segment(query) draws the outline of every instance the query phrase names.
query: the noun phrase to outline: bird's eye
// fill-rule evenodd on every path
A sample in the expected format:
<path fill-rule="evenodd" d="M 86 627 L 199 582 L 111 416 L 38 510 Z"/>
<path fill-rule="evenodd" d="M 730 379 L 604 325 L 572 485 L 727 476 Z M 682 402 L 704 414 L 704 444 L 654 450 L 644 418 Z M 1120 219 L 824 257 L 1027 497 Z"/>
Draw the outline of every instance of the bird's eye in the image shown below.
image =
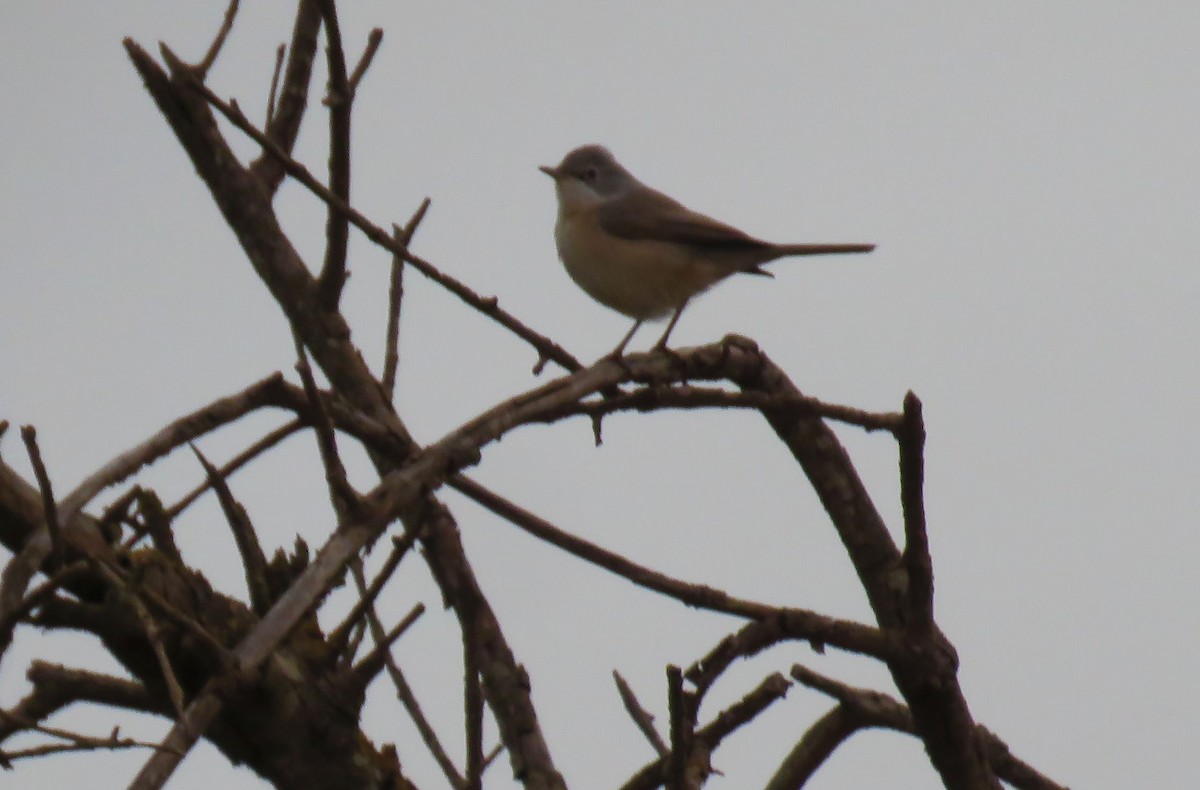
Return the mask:
<path fill-rule="evenodd" d="M 583 176 L 583 180 L 588 182 L 593 181 L 597 178 L 598 174 L 597 168 L 593 167 L 589 167 L 584 171 Z"/>

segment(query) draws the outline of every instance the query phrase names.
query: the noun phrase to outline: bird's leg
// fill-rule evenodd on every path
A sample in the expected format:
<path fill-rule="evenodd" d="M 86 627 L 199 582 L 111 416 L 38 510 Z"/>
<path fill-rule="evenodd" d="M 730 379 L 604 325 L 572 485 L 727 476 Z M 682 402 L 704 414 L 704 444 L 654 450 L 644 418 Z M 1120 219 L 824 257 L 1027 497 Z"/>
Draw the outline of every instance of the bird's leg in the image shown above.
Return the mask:
<path fill-rule="evenodd" d="M 666 350 L 667 341 L 669 336 L 679 319 L 689 300 L 685 300 L 679 306 L 671 318 L 663 334 L 652 348 L 652 351 L 661 351 Z"/>
<path fill-rule="evenodd" d="M 624 349 L 633 336 L 643 323 L 643 319 L 637 319 L 632 327 L 619 343 L 614 350 L 603 358 L 606 359 L 619 360 L 623 353 Z"/>

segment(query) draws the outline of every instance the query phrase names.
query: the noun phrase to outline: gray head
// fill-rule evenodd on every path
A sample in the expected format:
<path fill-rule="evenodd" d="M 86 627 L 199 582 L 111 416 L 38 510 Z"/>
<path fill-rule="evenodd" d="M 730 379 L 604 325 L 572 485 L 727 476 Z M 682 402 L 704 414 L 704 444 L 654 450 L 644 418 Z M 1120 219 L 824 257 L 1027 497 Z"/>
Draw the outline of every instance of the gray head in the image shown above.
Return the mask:
<path fill-rule="evenodd" d="M 552 167 L 543 166 L 539 168 L 554 179 L 561 189 L 575 190 L 571 183 L 577 183 L 599 197 L 610 198 L 624 193 L 639 184 L 636 178 L 626 170 L 605 147 L 598 145 L 585 145 L 568 153 L 558 166 Z"/>

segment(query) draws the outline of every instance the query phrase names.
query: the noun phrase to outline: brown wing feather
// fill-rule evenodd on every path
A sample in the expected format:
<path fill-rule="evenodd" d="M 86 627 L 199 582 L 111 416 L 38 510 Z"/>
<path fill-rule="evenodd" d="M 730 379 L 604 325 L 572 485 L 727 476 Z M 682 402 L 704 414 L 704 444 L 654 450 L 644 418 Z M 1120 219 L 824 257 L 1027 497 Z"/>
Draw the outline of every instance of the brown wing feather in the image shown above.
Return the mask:
<path fill-rule="evenodd" d="M 700 247 L 716 247 L 726 249 L 764 249 L 773 245 L 750 236 L 738 229 L 691 210 L 662 193 L 647 188 L 634 191 L 598 208 L 598 219 L 603 229 L 616 236 L 630 240 L 664 241 Z"/>

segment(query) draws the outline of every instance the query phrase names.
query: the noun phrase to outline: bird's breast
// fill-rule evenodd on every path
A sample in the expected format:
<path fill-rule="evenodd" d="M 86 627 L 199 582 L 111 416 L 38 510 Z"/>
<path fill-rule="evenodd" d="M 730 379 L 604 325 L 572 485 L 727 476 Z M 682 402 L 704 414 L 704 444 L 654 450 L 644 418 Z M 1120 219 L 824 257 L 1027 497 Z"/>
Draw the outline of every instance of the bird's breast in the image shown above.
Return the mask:
<path fill-rule="evenodd" d="M 560 214 L 555 229 L 555 238 L 560 257 L 571 279 L 594 299 L 608 307 L 636 319 L 654 319 L 668 315 L 690 298 L 729 274 L 729 270 L 715 265 L 684 246 L 664 241 L 624 239 L 608 233 L 601 228 L 594 209 Z"/>

